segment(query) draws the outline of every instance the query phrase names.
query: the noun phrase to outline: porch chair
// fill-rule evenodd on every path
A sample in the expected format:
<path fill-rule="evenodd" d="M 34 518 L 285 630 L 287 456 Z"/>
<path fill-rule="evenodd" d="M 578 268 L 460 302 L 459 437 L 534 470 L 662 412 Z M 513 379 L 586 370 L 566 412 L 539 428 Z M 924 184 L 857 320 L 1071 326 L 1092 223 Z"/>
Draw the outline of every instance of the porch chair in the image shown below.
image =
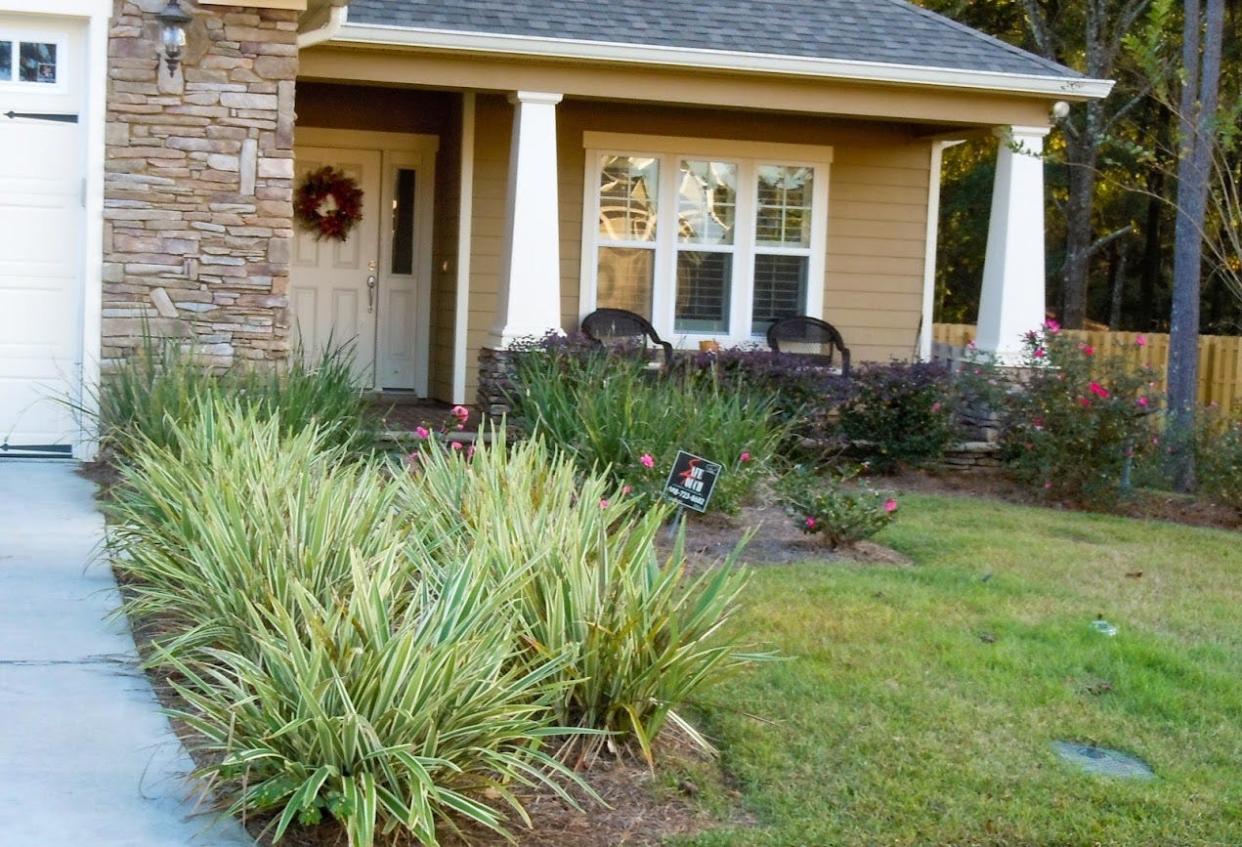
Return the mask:
<path fill-rule="evenodd" d="M 596 344 L 602 347 L 606 342 L 622 339 L 641 340 L 642 350 L 646 350 L 648 340 L 663 348 L 665 365 L 669 369 L 673 364 L 673 344 L 661 339 L 650 322 L 640 315 L 626 310 L 609 308 L 595 310 L 581 321 L 581 331 Z"/>
<path fill-rule="evenodd" d="M 827 367 L 833 367 L 835 351 L 839 351 L 841 360 L 840 372 L 843 377 L 849 377 L 851 359 L 849 349 L 845 346 L 841 333 L 832 325 L 822 320 L 808 316 L 797 316 L 777 320 L 768 328 L 767 339 L 769 347 L 775 352 L 781 352 L 780 343 L 817 345 L 825 352 L 804 354 Z M 801 353 L 801 351 L 787 350 L 784 352 Z"/>

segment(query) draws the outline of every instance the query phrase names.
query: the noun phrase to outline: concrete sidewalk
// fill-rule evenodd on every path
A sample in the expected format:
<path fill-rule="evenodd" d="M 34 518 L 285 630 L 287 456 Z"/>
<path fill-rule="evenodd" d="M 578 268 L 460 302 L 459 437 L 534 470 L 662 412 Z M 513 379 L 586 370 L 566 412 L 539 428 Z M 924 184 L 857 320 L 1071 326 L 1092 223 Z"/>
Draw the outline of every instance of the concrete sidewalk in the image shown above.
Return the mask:
<path fill-rule="evenodd" d="M 253 844 L 236 821 L 204 815 L 188 818 L 194 808 L 185 776 L 193 765 L 174 735 L 138 662 L 133 642 L 124 621 L 105 620 L 119 602 L 111 570 L 96 558 L 104 524 L 94 505 L 94 485 L 78 476 L 72 463 L 0 459 L 0 843 L 35 847 L 236 847 Z"/>

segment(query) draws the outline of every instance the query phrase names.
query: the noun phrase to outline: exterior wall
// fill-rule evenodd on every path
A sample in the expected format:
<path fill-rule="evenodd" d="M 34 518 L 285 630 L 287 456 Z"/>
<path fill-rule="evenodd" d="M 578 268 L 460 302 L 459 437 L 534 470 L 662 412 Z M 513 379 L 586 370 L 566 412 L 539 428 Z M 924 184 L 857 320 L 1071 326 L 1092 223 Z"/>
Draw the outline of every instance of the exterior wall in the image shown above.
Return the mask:
<path fill-rule="evenodd" d="M 586 130 L 827 145 L 835 150 L 830 172 L 828 238 L 825 274 L 824 318 L 840 328 L 856 361 L 882 361 L 914 355 L 921 312 L 932 141 L 917 136 L 910 125 L 752 112 L 655 108 L 644 105 L 568 100 L 558 107 L 559 181 L 562 321 L 567 330 L 578 324 L 585 158 L 582 136 Z M 501 260 L 512 109 L 502 96 L 479 97 L 476 148 L 470 310 L 467 358 L 471 370 L 467 378 L 468 396 L 474 396 L 477 385 L 475 365 L 495 321 Z"/>
<path fill-rule="evenodd" d="M 287 303 L 292 216 L 294 81 L 297 74 L 297 11 L 184 5 L 194 13 L 182 67 L 173 78 L 161 67 L 156 16 L 164 0 L 116 0 L 109 38 L 102 292 L 102 357 L 106 365 L 137 347 L 146 321 L 153 335 L 191 339 L 211 362 L 225 367 L 237 360 L 282 360 L 289 349 Z"/>

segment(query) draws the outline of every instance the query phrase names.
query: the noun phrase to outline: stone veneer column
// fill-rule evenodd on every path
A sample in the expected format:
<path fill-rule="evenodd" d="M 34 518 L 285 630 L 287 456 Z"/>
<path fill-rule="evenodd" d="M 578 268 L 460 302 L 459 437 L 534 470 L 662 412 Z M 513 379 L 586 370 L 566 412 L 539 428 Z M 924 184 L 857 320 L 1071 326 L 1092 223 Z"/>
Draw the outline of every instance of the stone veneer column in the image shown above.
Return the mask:
<path fill-rule="evenodd" d="M 173 77 L 162 66 L 156 17 L 166 0 L 116 0 L 110 35 L 105 182 L 102 353 L 105 367 L 140 345 L 144 319 L 154 335 L 190 339 L 208 362 L 224 367 L 238 360 L 285 360 L 289 349 L 287 304 L 292 227 L 294 83 L 297 72 L 297 12 L 181 3 L 196 18 L 189 28 L 184 64 Z"/>

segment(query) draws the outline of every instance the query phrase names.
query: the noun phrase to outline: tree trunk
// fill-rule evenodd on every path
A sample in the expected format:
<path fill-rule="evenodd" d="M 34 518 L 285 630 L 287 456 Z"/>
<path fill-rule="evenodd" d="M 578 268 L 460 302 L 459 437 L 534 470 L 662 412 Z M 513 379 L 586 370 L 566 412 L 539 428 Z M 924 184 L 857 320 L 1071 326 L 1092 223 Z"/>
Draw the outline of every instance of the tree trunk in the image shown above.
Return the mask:
<path fill-rule="evenodd" d="M 1109 276 L 1110 290 L 1110 304 L 1109 327 L 1110 331 L 1120 331 L 1122 322 L 1122 311 L 1126 281 L 1128 250 L 1125 244 L 1119 249 L 1114 241 L 1110 246 Z"/>
<path fill-rule="evenodd" d="M 1093 231 L 1093 222 L 1097 173 L 1099 108 L 1096 101 L 1086 104 L 1086 126 L 1077 138 L 1071 138 L 1066 149 L 1068 173 L 1068 196 L 1065 208 L 1066 222 L 1066 249 L 1061 322 L 1068 329 L 1081 329 L 1087 317 L 1087 301 Z"/>
<path fill-rule="evenodd" d="M 1224 10 L 1224 0 L 1207 0 L 1205 28 L 1200 26 L 1200 0 L 1186 0 L 1184 6 L 1183 85 L 1180 105 L 1177 210 L 1175 233 L 1173 295 L 1168 376 L 1169 435 L 1172 439 L 1172 468 L 1174 485 L 1179 491 L 1188 492 L 1195 486 L 1193 435 L 1197 397 L 1200 306 L 1200 282 L 1205 217 L 1219 79 Z"/>
<path fill-rule="evenodd" d="M 1157 284 L 1161 274 L 1163 258 L 1162 227 L 1164 207 L 1164 170 L 1157 166 L 1149 170 L 1147 177 L 1148 200 L 1144 235 L 1145 239 L 1142 264 L 1140 295 L 1141 299 L 1138 323 L 1140 330 L 1155 330 L 1156 298 Z"/>

